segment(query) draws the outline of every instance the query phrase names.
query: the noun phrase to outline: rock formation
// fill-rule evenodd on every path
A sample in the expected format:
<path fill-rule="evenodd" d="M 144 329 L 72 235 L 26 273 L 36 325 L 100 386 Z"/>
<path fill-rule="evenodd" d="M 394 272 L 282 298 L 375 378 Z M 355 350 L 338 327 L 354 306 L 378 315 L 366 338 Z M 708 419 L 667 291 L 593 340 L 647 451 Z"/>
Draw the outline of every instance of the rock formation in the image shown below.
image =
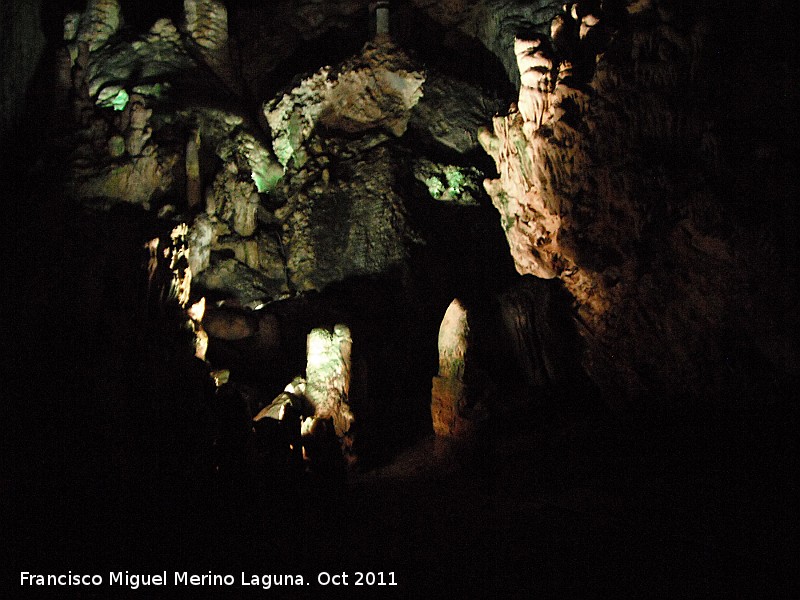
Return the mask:
<path fill-rule="evenodd" d="M 184 0 L 184 14 L 186 31 L 192 43 L 192 48 L 232 92 L 241 93 L 241 88 L 232 63 L 228 31 L 228 14 L 225 4 L 218 0 Z"/>
<path fill-rule="evenodd" d="M 337 324 L 332 331 L 315 327 L 309 334 L 307 340 L 306 396 L 315 407 L 315 417 L 322 419 L 332 419 L 337 437 L 344 438 L 349 433 L 354 421 L 354 417 L 349 405 L 349 398 L 352 366 L 351 361 L 353 342 L 349 328 L 342 324 Z"/>
<path fill-rule="evenodd" d="M 95 51 L 102 47 L 114 35 L 118 32 L 122 23 L 122 18 L 119 0 L 89 0 L 87 7 L 80 19 L 75 38 L 78 43 L 86 44 L 91 52 Z"/>
<path fill-rule="evenodd" d="M 433 429 L 437 436 L 467 439 L 475 435 L 478 429 L 486 418 L 485 407 L 478 402 L 478 392 L 475 382 L 474 366 L 472 362 L 472 343 L 468 313 L 466 309 L 458 299 L 454 299 L 449 306 L 442 320 L 438 335 L 439 365 L 438 375 L 433 378 L 431 410 Z"/>
<path fill-rule="evenodd" d="M 273 132 L 275 153 L 285 167 L 291 158 L 298 167 L 303 165 L 304 156 L 298 152 L 317 126 L 352 134 L 377 129 L 385 130 L 399 137 L 404 133 L 411 115 L 410 111 L 417 103 L 422 95 L 422 87 L 425 77 L 399 48 L 380 48 L 367 45 L 361 54 L 341 65 L 335 73 L 328 67 L 322 69 L 284 96 L 265 105 L 264 114 Z"/>
<path fill-rule="evenodd" d="M 738 319 L 734 316 L 754 274 L 735 267 L 744 260 L 738 247 L 712 223 L 725 221 L 723 203 L 710 184 L 716 173 L 713 135 L 691 92 L 702 87 L 703 45 L 709 25 L 701 19 L 681 19 L 658 3 L 630 6 L 624 29 L 616 29 L 615 16 L 593 11 L 571 10 L 554 21 L 556 51 L 544 37 L 516 41 L 515 48 L 521 79 L 519 101 L 508 116 L 494 118 L 493 132 L 483 131 L 480 142 L 496 162 L 500 177 L 485 184 L 499 213 L 518 272 L 544 278 L 560 278 L 575 300 L 580 327 L 587 346 L 584 366 L 603 390 L 625 390 L 627 397 L 700 395 L 718 389 L 725 372 L 723 340 Z"/>

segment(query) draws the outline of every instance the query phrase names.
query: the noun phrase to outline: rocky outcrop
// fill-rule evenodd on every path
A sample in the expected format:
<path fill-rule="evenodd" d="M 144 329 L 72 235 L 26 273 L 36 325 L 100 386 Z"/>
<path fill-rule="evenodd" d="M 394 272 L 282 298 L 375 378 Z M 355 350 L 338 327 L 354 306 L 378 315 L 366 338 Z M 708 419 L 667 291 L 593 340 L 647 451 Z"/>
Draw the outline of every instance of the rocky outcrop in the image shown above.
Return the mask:
<path fill-rule="evenodd" d="M 693 97 L 702 87 L 703 43 L 708 27 L 701 17 L 682 18 L 668 9 L 668 3 L 633 4 L 622 22 L 587 5 L 577 5 L 553 22 L 554 41 L 544 35 L 514 42 L 521 79 L 519 101 L 507 117 L 495 117 L 492 132 L 482 131 L 481 143 L 497 164 L 500 177 L 485 184 L 499 213 L 518 272 L 544 278 L 560 278 L 575 300 L 580 328 L 587 347 L 584 364 L 590 375 L 605 390 L 624 390 L 627 397 L 700 395 L 719 388 L 726 377 L 725 339 L 738 336 L 734 306 L 753 293 L 747 291 L 756 271 L 743 271 L 741 248 L 737 248 L 722 202 L 709 182 L 716 176 L 717 162 L 713 132 Z"/>
<path fill-rule="evenodd" d="M 176 157 L 172 156 L 162 160 L 154 154 L 119 164 L 112 164 L 100 170 L 93 167 L 75 171 L 76 178 L 69 187 L 70 193 L 85 200 L 100 199 L 107 201 L 120 201 L 149 206 L 150 201 L 166 193 L 173 183 L 173 172 Z"/>
<path fill-rule="evenodd" d="M 75 39 L 80 44 L 86 44 L 91 52 L 96 51 L 107 43 L 119 30 L 122 24 L 122 17 L 120 5 L 118 0 L 89 0 L 86 9 L 81 16 Z"/>
<path fill-rule="evenodd" d="M 184 42 L 174 24 L 168 19 L 157 20 L 147 33 L 129 41 L 118 36 L 110 36 L 101 43 L 95 41 L 90 47 L 90 52 L 86 66 L 86 75 L 89 95 L 96 99 L 106 87 L 117 86 L 131 91 L 131 87 L 141 83 L 147 83 L 150 92 L 157 96 L 160 92 L 154 84 L 159 83 L 163 86 L 180 73 L 191 73 L 197 66 L 186 50 Z"/>
<path fill-rule="evenodd" d="M 479 39 L 501 62 L 512 82 L 519 84 L 519 75 L 513 49 L 514 38 L 522 31 L 545 31 L 552 18 L 560 11 L 562 3 L 546 0 L 531 1 L 513 0 L 486 0 L 479 2 L 470 2 L 466 0 L 456 0 L 445 2 L 430 0 L 414 0 L 414 4 L 447 28 L 456 28 L 471 37 Z"/>
<path fill-rule="evenodd" d="M 402 199 L 394 191 L 394 160 L 389 150 L 382 146 L 350 157 L 340 165 L 349 172 L 345 179 L 330 175 L 328 164 L 341 150 L 335 146 L 314 159 L 314 167 L 291 178 L 286 187 L 287 204 L 275 212 L 282 223 L 282 240 L 286 252 L 288 273 L 294 287 L 300 291 L 320 290 L 330 283 L 361 275 L 379 274 L 402 265 L 408 255 L 408 247 L 415 239 L 409 227 Z"/>
<path fill-rule="evenodd" d="M 317 126 L 337 132 L 355 134 L 377 129 L 385 130 L 399 137 L 405 132 L 413 108 L 422 96 L 422 85 L 425 80 L 424 73 L 413 64 L 399 48 L 389 48 L 367 45 L 361 54 L 339 66 L 335 72 L 329 67 L 325 67 L 283 96 L 266 104 L 263 112 L 272 130 L 275 153 L 285 167 L 291 159 L 298 166 L 303 166 L 304 154 L 297 154 Z"/>
<path fill-rule="evenodd" d="M 480 194 L 479 182 L 483 176 L 481 172 L 474 168 L 439 164 L 423 158 L 414 161 L 413 166 L 414 177 L 426 186 L 431 197 L 438 201 L 463 205 L 477 205 Z"/>
<path fill-rule="evenodd" d="M 439 144 L 461 154 L 465 154 L 479 148 L 477 132 L 491 117 L 505 109 L 504 105 L 497 99 L 468 83 L 436 72 L 429 71 L 423 88 L 424 94 L 413 110 L 410 125 L 424 131 Z"/>
<path fill-rule="evenodd" d="M 407 247 L 415 239 L 408 225 L 403 202 L 396 192 L 396 161 L 386 141 L 403 132 L 421 92 L 423 76 L 398 49 L 386 51 L 367 45 L 364 53 L 334 69 L 326 67 L 265 107 L 265 114 L 272 128 L 274 152 L 287 169 L 283 185 L 276 190 L 279 198 L 285 198 L 286 204 L 274 212 L 281 225 L 288 273 L 294 288 L 300 291 L 324 288 L 327 284 L 354 276 L 382 273 L 403 263 L 408 254 Z"/>

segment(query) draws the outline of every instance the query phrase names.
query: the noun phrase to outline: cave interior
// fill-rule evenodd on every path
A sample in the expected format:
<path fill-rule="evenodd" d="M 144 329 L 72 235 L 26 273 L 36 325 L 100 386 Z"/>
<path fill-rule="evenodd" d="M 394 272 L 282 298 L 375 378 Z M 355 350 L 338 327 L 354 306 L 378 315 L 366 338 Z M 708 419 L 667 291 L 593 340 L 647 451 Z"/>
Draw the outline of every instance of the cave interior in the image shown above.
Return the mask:
<path fill-rule="evenodd" d="M 6 221 L 3 281 L 5 339 L 2 471 L 6 544 L 15 572 L 72 572 L 188 570 L 197 573 L 302 573 L 314 583 L 318 572 L 393 572 L 400 584 L 376 591 L 391 597 L 491 597 L 648 595 L 652 597 L 791 597 L 797 568 L 796 441 L 798 243 L 796 182 L 798 70 L 795 36 L 781 2 L 636 0 L 535 1 L 325 0 L 9 0 L 0 8 L 2 168 Z M 285 422 L 262 415 L 280 398 L 304 403 L 301 459 L 287 450 Z M 81 589 L 81 597 L 109 597 L 109 590 Z"/>

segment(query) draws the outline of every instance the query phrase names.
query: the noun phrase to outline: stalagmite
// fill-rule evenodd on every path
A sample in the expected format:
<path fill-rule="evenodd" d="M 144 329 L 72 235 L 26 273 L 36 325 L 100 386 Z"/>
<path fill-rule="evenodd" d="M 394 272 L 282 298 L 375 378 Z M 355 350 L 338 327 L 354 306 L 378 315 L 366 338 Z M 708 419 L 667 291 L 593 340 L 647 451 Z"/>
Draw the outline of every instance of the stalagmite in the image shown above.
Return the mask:
<path fill-rule="evenodd" d="M 475 431 L 481 419 L 475 419 L 479 414 L 474 401 L 474 390 L 468 384 L 471 370 L 470 359 L 470 349 L 471 339 L 468 312 L 460 300 L 454 299 L 446 311 L 440 327 L 438 340 L 439 356 L 439 373 L 433 379 L 431 411 L 434 432 L 440 437 L 469 438 Z"/>
<path fill-rule="evenodd" d="M 143 154 L 146 146 L 152 134 L 152 127 L 148 124 L 154 110 L 146 108 L 144 98 L 139 95 L 134 95 L 130 98 L 129 107 L 129 116 L 130 120 L 128 128 L 125 133 L 127 153 L 131 156 L 139 156 Z"/>
<path fill-rule="evenodd" d="M 348 403 L 350 386 L 352 339 L 349 327 L 343 324 L 337 324 L 332 331 L 320 328 L 313 329 L 307 337 L 307 361 L 306 376 L 307 380 L 306 395 L 316 408 L 316 417 L 324 419 L 332 418 L 336 434 L 340 439 L 349 432 L 354 419 Z"/>

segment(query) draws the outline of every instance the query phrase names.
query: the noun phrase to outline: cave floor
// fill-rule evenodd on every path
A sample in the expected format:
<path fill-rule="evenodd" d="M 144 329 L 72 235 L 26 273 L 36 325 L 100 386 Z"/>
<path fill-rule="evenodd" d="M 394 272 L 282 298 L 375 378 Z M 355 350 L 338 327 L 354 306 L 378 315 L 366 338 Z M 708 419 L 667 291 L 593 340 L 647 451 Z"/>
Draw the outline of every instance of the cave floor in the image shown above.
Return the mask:
<path fill-rule="evenodd" d="M 608 597 L 622 593 L 663 597 L 713 597 L 720 594 L 759 595 L 766 590 L 785 591 L 788 560 L 784 552 L 790 519 L 775 467 L 781 456 L 779 437 L 747 440 L 727 422 L 728 432 L 710 435 L 713 421 L 694 428 L 655 429 L 612 420 L 568 417 L 547 424 L 498 433 L 493 444 L 476 448 L 455 447 L 429 437 L 398 455 L 389 465 L 350 477 L 342 522 L 341 539 L 329 548 L 338 559 L 361 569 L 396 572 L 402 583 L 398 597 L 437 589 L 457 597 L 489 597 L 500 590 L 510 597 L 529 597 L 530 592 L 547 592 L 562 597 Z M 319 539 L 311 547 L 327 547 Z"/>
<path fill-rule="evenodd" d="M 144 481 L 136 496 L 110 488 L 88 454 L 83 478 L 73 467 L 69 477 L 31 468 L 29 481 L 17 482 L 13 493 L 11 549 L 22 571 L 48 564 L 95 569 L 188 570 L 200 573 L 299 573 L 313 581 L 321 571 L 393 573 L 398 585 L 367 590 L 371 597 L 495 597 L 528 598 L 533 593 L 583 598 L 619 596 L 678 597 L 761 596 L 789 597 L 790 541 L 795 521 L 788 500 L 792 466 L 786 459 L 793 423 L 778 406 L 760 412 L 760 422 L 749 418 L 649 424 L 578 412 L 544 419 L 510 419 L 490 432 L 487 442 L 474 446 L 448 444 L 426 435 L 379 467 L 346 473 L 305 472 L 294 479 L 272 479 L 268 493 L 257 496 L 240 484 L 217 487 L 211 504 L 185 490 L 148 489 Z M 299 594 L 297 589 L 273 590 L 279 597 L 317 597 L 326 590 L 314 585 Z M 223 589 L 210 597 L 232 597 Z"/>

